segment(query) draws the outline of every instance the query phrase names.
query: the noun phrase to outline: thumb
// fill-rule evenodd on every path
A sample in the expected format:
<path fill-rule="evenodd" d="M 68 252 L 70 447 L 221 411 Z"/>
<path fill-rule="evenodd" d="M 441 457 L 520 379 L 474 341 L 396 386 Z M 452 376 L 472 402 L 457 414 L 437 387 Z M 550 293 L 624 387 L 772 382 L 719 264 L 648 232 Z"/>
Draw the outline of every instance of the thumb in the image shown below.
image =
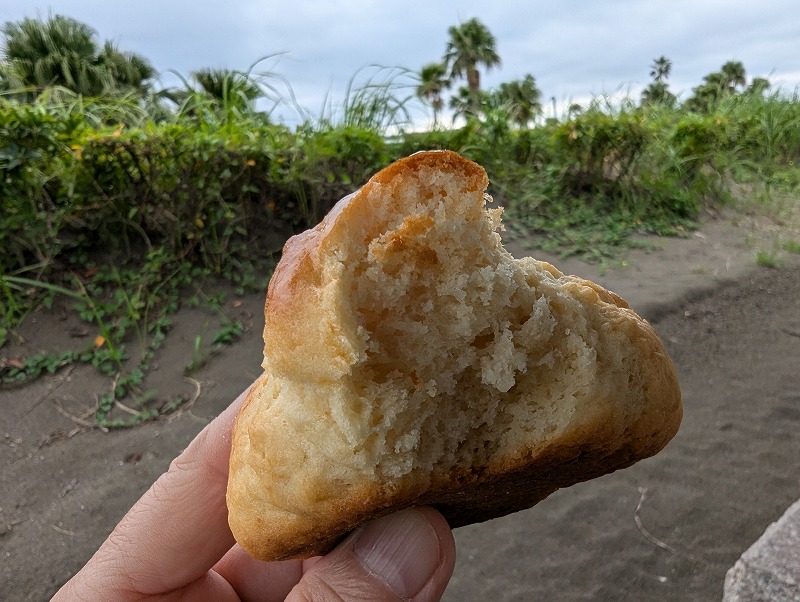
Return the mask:
<path fill-rule="evenodd" d="M 316 602 L 351 600 L 368 600 L 378 602 L 394 602 L 402 600 L 417 602 L 430 602 L 440 600 L 453 571 L 455 560 L 455 545 L 451 531 L 442 515 L 432 508 L 423 507 L 408 509 L 373 521 L 358 529 L 336 548 L 307 571 L 288 597 L 287 602 L 311 601 Z"/>

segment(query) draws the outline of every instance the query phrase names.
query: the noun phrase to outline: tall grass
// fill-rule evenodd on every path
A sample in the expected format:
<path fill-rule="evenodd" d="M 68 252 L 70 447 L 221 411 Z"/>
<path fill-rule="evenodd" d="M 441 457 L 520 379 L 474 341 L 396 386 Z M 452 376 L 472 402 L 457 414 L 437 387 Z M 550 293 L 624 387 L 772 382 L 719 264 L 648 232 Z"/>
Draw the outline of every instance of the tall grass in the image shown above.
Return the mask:
<path fill-rule="evenodd" d="M 372 65 L 358 70 L 349 79 L 346 84 L 343 99 L 338 103 L 332 93 L 326 94 L 318 117 L 308 119 L 307 124 L 316 122 L 316 127 L 320 129 L 355 128 L 372 131 L 385 135 L 395 135 L 411 125 L 411 117 L 410 104 L 418 101 L 415 93 L 417 82 L 417 75 L 406 68 Z"/>
<path fill-rule="evenodd" d="M 190 120 L 204 127 L 224 127 L 230 124 L 246 122 L 264 123 L 269 121 L 277 108 L 292 107 L 303 120 L 307 114 L 298 104 L 292 87 L 286 79 L 273 68 L 275 63 L 283 53 L 262 56 L 244 70 L 208 69 L 196 72 L 188 79 L 178 72 L 170 71 L 182 84 L 183 88 L 163 90 L 160 94 L 161 99 L 175 104 L 175 110 L 164 114 L 164 120 L 175 123 Z M 273 67 L 265 69 L 260 66 L 269 61 Z"/>
<path fill-rule="evenodd" d="M 741 95 L 727 97 L 717 105 L 716 112 L 728 121 L 732 129 L 732 135 L 742 155 L 752 162 L 755 169 L 767 176 L 778 167 L 797 163 L 800 159 L 800 101 L 796 93 L 790 97 L 776 93 L 765 99 L 752 95 Z"/>

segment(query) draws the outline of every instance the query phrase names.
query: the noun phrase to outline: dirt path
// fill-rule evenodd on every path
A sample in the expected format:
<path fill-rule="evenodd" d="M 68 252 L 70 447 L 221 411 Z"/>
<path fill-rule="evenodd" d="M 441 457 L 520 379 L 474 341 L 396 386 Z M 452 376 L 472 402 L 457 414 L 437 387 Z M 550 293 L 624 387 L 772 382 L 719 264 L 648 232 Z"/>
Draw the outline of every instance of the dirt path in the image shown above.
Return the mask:
<path fill-rule="evenodd" d="M 791 257 L 779 271 L 755 267 L 753 256 L 754 232 L 723 221 L 707 224 L 699 235 L 684 240 L 658 240 L 659 250 L 631 252 L 626 266 L 601 270 L 578 262 L 552 260 L 563 270 L 594 279 L 617 291 L 654 324 L 678 364 L 687 414 L 679 434 L 663 453 L 630 469 L 559 492 L 530 511 L 457 531 L 460 558 L 446 600 L 719 600 L 725 570 L 800 493 L 800 260 Z M 73 418 L 94 404 L 97 392 L 108 384 L 86 368 L 63 371 L 22 388 L 0 390 L 0 600 L 43 600 L 85 562 L 123 513 L 163 470 L 188 441 L 259 373 L 262 294 L 238 299 L 235 312 L 248 326 L 243 338 L 189 382 L 180 375 L 197 332 L 210 328 L 196 311 L 181 312 L 160 356 L 151 386 L 198 396 L 191 408 L 172 418 L 125 431 L 107 433 L 83 429 Z M 44 313 L 26 326 L 28 345 L 70 346 L 70 322 Z M 526 253 L 523 240 L 508 245 L 516 255 Z"/>

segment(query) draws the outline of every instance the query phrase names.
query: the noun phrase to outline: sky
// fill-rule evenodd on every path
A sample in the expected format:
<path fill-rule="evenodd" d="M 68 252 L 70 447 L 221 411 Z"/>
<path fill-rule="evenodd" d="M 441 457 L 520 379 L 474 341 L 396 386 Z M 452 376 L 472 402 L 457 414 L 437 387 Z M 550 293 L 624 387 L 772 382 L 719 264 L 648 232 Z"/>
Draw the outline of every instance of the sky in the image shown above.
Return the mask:
<path fill-rule="evenodd" d="M 137 52 L 147 57 L 160 73 L 163 86 L 177 84 L 176 72 L 185 76 L 203 66 L 245 70 L 259 58 L 274 55 L 254 69 L 280 75 L 269 80 L 288 96 L 284 81 L 289 84 L 298 104 L 314 116 L 342 103 L 349 81 L 362 82 L 391 73 L 372 66 L 405 68 L 417 73 L 424 64 L 440 60 L 446 48 L 449 27 L 477 16 L 495 36 L 502 64 L 481 76 L 485 89 L 532 74 L 542 92 L 542 101 L 549 113 L 602 96 L 639 98 L 642 88 L 648 84 L 651 61 L 662 54 L 672 60 L 670 91 L 685 99 L 704 77 L 729 60 L 742 61 L 749 77 L 768 77 L 774 87 L 792 93 L 800 86 L 800 3 L 796 0 L 677 0 L 565 0 L 544 2 L 533 0 L 458 1 L 422 0 L 338 0 L 334 1 L 217 0 L 141 0 L 126 2 L 111 0 L 0 0 L 0 23 L 61 13 L 94 27 L 100 40 L 111 39 L 120 50 Z M 283 109 L 275 115 L 288 123 L 297 119 L 295 111 Z M 413 80 L 398 76 L 397 82 Z"/>

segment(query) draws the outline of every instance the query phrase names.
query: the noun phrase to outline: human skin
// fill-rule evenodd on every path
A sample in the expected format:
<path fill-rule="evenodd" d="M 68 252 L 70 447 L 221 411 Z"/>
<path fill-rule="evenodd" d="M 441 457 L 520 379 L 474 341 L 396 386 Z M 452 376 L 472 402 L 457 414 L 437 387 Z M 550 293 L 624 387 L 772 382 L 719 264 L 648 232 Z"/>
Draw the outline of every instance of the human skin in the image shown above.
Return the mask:
<path fill-rule="evenodd" d="M 311 559 L 268 563 L 252 559 L 235 541 L 228 526 L 225 498 L 233 421 L 246 395 L 246 391 L 198 435 L 124 517 L 86 565 L 54 595 L 53 601 L 137 601 L 141 600 L 298 601 L 358 600 L 426 602 L 440 600 L 454 569 L 455 543 L 446 521 L 434 508 L 413 508 L 370 522 L 356 530 L 328 555 Z"/>

